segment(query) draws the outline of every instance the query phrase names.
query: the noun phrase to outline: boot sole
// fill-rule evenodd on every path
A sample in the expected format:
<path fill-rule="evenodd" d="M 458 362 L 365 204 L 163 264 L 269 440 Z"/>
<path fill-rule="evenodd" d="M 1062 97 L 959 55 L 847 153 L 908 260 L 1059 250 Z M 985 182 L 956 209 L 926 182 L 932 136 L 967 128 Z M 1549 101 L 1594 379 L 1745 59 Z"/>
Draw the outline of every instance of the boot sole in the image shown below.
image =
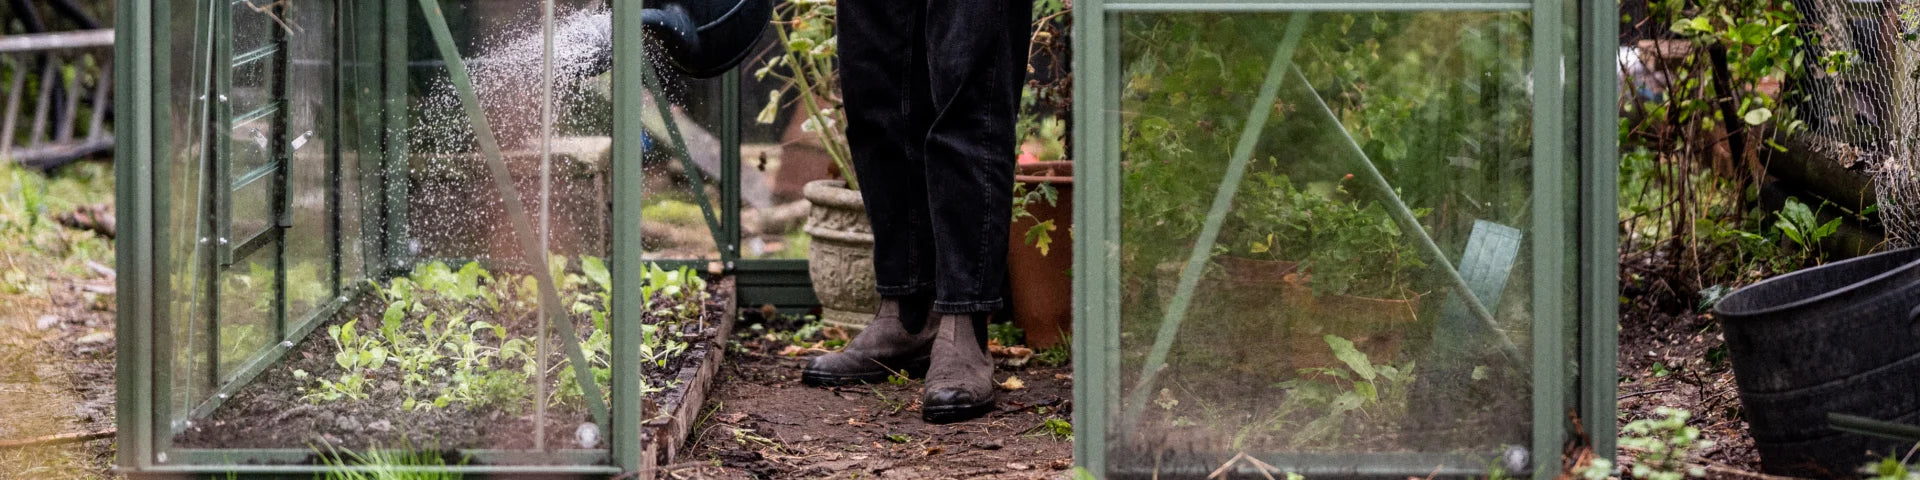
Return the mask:
<path fill-rule="evenodd" d="M 968 405 L 936 406 L 922 406 L 923 421 L 934 424 L 949 424 L 978 418 L 993 411 L 996 405 L 996 400 L 989 400 L 980 403 Z"/>
<path fill-rule="evenodd" d="M 884 382 L 895 373 L 884 369 L 854 374 L 845 374 L 808 369 L 803 369 L 801 381 L 804 385 L 819 387 L 830 387 L 877 383 Z M 930 364 L 930 358 L 921 358 L 910 362 L 905 366 L 897 369 L 912 378 L 923 378 Z"/>

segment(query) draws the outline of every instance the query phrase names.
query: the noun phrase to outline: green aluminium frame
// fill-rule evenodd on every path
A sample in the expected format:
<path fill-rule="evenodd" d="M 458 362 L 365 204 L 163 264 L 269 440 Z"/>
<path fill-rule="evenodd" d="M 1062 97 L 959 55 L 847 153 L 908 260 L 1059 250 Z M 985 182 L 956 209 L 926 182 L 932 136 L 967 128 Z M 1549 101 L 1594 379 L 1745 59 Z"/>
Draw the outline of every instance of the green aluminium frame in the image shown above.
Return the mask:
<path fill-rule="evenodd" d="M 234 473 L 268 475 L 307 475 L 327 468 L 312 464 L 312 449 L 198 449 L 174 447 L 170 439 L 193 420 L 201 419 L 275 363 L 358 292 L 365 277 L 379 278 L 407 271 L 415 261 L 406 252 L 408 99 L 411 14 L 425 17 L 443 58 L 458 57 L 435 1 L 328 0 L 331 84 L 315 124 L 334 135 L 325 142 L 328 262 L 330 300 L 301 313 L 287 306 L 286 233 L 295 220 L 289 211 L 288 177 L 297 140 L 288 131 L 288 75 L 294 60 L 287 33 L 276 29 L 266 46 L 235 53 L 230 9 L 247 7 L 234 0 L 118 0 L 114 65 L 127 74 L 115 76 L 117 122 L 116 193 L 124 232 L 116 238 L 119 297 L 117 385 L 119 469 L 133 476 Z M 640 15 L 614 15 L 614 77 L 644 80 L 614 83 L 611 163 L 610 268 L 614 285 L 638 285 L 645 263 L 690 267 L 735 278 L 739 303 L 803 308 L 815 304 L 804 260 L 741 258 L 740 109 L 720 108 L 720 199 L 698 201 L 718 247 L 717 259 L 644 260 L 641 249 L 643 97 L 661 87 L 641 42 Z M 430 470 L 487 475 L 611 476 L 643 469 L 642 400 L 638 375 L 614 375 L 610 404 L 591 409 L 607 440 L 604 449 L 470 450 L 473 465 L 438 467 Z M 270 254 L 279 265 L 272 278 L 271 340 L 224 372 L 218 357 L 220 275 L 234 259 Z M 206 304 L 177 319 L 170 282 L 180 265 L 164 240 L 180 234 L 168 220 L 171 189 L 195 187 L 168 184 L 182 148 L 196 148 L 199 188 L 212 193 L 193 206 L 198 217 L 185 228 L 217 232 L 192 248 L 201 274 L 194 288 Z M 194 320 L 205 322 L 214 348 L 207 348 L 209 390 L 189 392 L 188 408 L 176 408 L 171 389 L 175 325 Z M 638 324 L 644 308 L 637 294 L 614 297 L 612 363 L 617 371 L 638 371 L 640 330 L 617 326 Z M 236 121 L 269 121 L 275 128 L 265 144 L 272 160 L 253 171 L 228 172 L 233 149 L 226 133 Z M 234 67 L 269 61 L 274 83 L 264 107 L 234 113 L 226 104 Z M 232 232 L 232 193 L 262 182 L 269 193 L 270 211 L 263 231 Z M 358 203 L 359 239 L 344 234 L 342 191 L 350 180 L 363 192 Z M 672 121 L 665 143 L 695 180 L 703 184 Z M 198 122 L 200 145 L 173 146 L 172 131 L 181 122 Z M 739 72 L 728 72 L 719 83 L 723 106 L 741 101 Z M 173 72 L 183 67 L 206 71 L 205 84 L 174 85 Z M 610 0 L 615 12 L 638 12 L 644 0 Z M 470 91 L 460 62 L 446 62 L 458 88 Z M 192 51 L 196 66 L 175 65 L 175 51 Z M 181 89 L 198 89 L 198 101 L 175 105 Z M 176 8 L 193 12 L 195 23 L 175 24 Z M 350 241 L 363 253 L 357 260 L 342 254 Z M 176 33 L 192 33 L 191 45 L 182 45 Z M 666 103 L 654 105 L 668 119 Z"/>
<path fill-rule="evenodd" d="M 1293 24 L 1275 54 L 1259 105 L 1270 104 L 1279 81 L 1305 80 L 1285 73 L 1304 18 L 1316 12 L 1530 11 L 1534 162 L 1531 251 L 1564 253 L 1530 261 L 1533 279 L 1567 279 L 1532 284 L 1532 404 L 1532 461 L 1526 474 L 1542 479 L 1558 476 L 1560 454 L 1569 442 L 1589 447 L 1598 458 L 1613 457 L 1617 305 L 1615 287 L 1617 136 L 1615 53 L 1618 16 L 1616 3 L 1562 0 L 1082 0 L 1075 5 L 1073 68 L 1085 81 L 1074 82 L 1074 156 L 1078 165 L 1074 273 L 1074 318 L 1075 386 L 1076 464 L 1099 477 L 1146 477 L 1150 473 L 1122 471 L 1108 461 L 1109 449 L 1127 432 L 1119 431 L 1145 398 L 1142 389 L 1122 390 L 1119 320 L 1121 315 L 1120 248 L 1122 81 L 1119 16 L 1136 12 L 1291 12 Z M 1413 477 L 1486 475 L 1486 469 L 1451 468 L 1435 472 L 1445 456 L 1409 454 L 1251 454 L 1273 467 L 1310 476 Z M 1151 381 L 1166 354 L 1167 342 L 1177 330 L 1204 255 L 1196 252 L 1188 262 L 1168 316 L 1159 326 L 1160 338 L 1139 375 Z M 1213 200 L 1214 207 L 1194 249 L 1208 251 L 1259 129 L 1248 126 Z M 1252 107 L 1246 125 L 1265 125 L 1267 108 Z M 1578 438 L 1570 412 L 1584 420 L 1584 438 Z M 1478 318 L 1489 319 L 1484 308 L 1467 301 Z M 1251 464 L 1241 466 L 1241 476 L 1260 476 Z M 1401 206 L 1398 223 L 1413 221 Z M 1183 472 L 1202 477 L 1207 471 Z"/>

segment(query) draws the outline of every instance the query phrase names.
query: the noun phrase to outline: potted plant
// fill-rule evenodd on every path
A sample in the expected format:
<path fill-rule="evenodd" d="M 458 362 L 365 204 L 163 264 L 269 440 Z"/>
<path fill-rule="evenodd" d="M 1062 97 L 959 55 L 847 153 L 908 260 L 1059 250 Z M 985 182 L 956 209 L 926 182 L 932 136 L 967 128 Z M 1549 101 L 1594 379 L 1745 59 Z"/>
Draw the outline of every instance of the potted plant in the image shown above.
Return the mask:
<path fill-rule="evenodd" d="M 805 231 L 812 239 L 808 254 L 810 279 L 822 307 L 823 321 L 852 330 L 862 329 L 876 311 L 879 302 L 873 271 L 873 238 L 844 134 L 845 121 L 835 63 L 836 50 L 834 4 L 826 0 L 784 2 L 775 9 L 773 23 L 782 54 L 771 57 L 755 74 L 759 79 L 771 76 L 784 82 L 770 93 L 768 103 L 755 120 L 766 125 L 777 120 L 783 97 L 789 92 L 795 93 L 795 107 L 804 117 L 800 130 L 817 135 L 819 148 L 830 158 L 841 179 L 815 180 L 805 185 L 802 194 L 811 204 Z"/>
<path fill-rule="evenodd" d="M 1392 362 L 1405 331 L 1418 319 L 1418 294 L 1410 287 L 1415 273 L 1426 267 L 1411 242 L 1378 201 L 1358 199 L 1344 188 L 1351 175 L 1336 181 L 1316 182 L 1299 189 L 1286 175 L 1257 172 L 1249 175 L 1249 188 L 1233 212 L 1239 227 L 1239 244 L 1226 244 L 1227 253 L 1215 257 L 1232 289 L 1278 301 L 1267 305 L 1284 312 L 1287 349 L 1295 367 L 1326 367 L 1339 365 L 1332 352 L 1325 348 L 1323 337 L 1333 335 L 1352 341 L 1360 351 L 1382 362 Z"/>
<path fill-rule="evenodd" d="M 1024 331 L 1026 345 L 1036 349 L 1045 349 L 1058 345 L 1071 331 L 1071 268 L 1073 255 L 1070 242 L 1055 235 L 1071 231 L 1073 180 L 1072 162 L 1056 160 L 1061 157 L 1064 126 L 1058 119 L 1048 118 L 1032 122 L 1037 128 L 1024 144 L 1016 171 L 1012 223 L 1009 232 L 1008 264 L 1010 280 L 1010 306 L 1013 323 Z M 1021 123 L 1027 124 L 1032 115 L 1025 115 Z"/>

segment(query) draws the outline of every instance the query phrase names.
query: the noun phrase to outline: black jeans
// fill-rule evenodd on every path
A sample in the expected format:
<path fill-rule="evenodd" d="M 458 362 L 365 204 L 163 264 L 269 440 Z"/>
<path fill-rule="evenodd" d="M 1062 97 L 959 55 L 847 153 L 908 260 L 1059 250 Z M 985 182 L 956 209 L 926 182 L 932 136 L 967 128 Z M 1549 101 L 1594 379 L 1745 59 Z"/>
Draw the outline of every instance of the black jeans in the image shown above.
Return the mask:
<path fill-rule="evenodd" d="M 840 0 L 837 6 L 841 74 L 849 147 L 875 237 L 875 268 L 879 294 L 889 298 L 933 296 L 935 312 L 954 314 L 992 312 L 1005 304 L 1006 265 L 1016 139 L 1014 129 L 1028 46 L 1032 0 Z"/>

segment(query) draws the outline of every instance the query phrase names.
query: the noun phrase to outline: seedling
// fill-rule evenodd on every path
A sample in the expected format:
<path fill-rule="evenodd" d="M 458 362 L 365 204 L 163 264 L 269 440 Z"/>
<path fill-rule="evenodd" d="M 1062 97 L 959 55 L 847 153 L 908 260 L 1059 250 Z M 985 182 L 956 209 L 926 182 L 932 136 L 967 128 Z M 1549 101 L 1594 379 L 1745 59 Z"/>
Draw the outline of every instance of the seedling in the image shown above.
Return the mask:
<path fill-rule="evenodd" d="M 1701 431 L 1697 428 L 1686 424 L 1692 413 L 1685 410 L 1662 406 L 1655 410 L 1657 417 L 1633 421 L 1623 428 L 1618 442 L 1621 447 L 1640 452 L 1631 470 L 1635 478 L 1655 480 L 1680 480 L 1690 476 L 1695 477 L 1704 476 L 1705 470 L 1697 466 L 1689 466 L 1686 462 L 1693 451 L 1710 446 L 1713 442 L 1701 439 Z"/>

